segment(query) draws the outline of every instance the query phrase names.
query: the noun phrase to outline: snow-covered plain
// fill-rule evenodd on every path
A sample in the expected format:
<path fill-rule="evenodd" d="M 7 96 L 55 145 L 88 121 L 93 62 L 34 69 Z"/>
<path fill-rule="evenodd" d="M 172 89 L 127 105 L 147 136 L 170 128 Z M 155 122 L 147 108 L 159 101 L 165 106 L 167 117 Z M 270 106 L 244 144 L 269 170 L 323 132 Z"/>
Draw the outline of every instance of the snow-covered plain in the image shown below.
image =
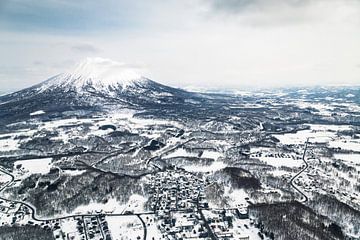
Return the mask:
<path fill-rule="evenodd" d="M 294 167 L 299 167 L 303 164 L 302 160 L 295 160 L 291 158 L 280 158 L 264 156 L 260 156 L 262 157 L 258 157 L 258 159 L 268 164 L 273 166 L 278 167 L 284 166 L 293 168 Z"/>
<path fill-rule="evenodd" d="M 97 213 L 101 212 L 119 214 L 123 213 L 127 211 L 130 211 L 135 213 L 144 211 L 144 206 L 147 200 L 147 199 L 142 196 L 136 194 L 132 194 L 134 195 L 131 195 L 129 200 L 126 204 L 122 204 L 117 201 L 117 200 L 113 198 L 109 199 L 106 203 L 103 203 L 93 202 L 87 205 L 83 205 L 76 208 L 73 212 L 75 214 Z"/>
<path fill-rule="evenodd" d="M 347 141 L 345 145 L 342 144 L 344 137 L 339 137 L 337 134 L 338 131 L 347 131 L 353 128 L 349 125 L 329 125 L 311 124 L 307 124 L 311 128 L 307 130 L 302 130 L 295 133 L 281 134 L 273 134 L 273 136 L 277 138 L 282 144 L 287 145 L 292 145 L 290 144 L 297 145 L 295 144 L 301 145 L 305 143 L 309 137 L 309 142 L 314 143 L 329 143 L 329 147 L 337 147 L 341 146 L 346 148 L 346 145 L 349 146 L 349 144 Z M 352 146 L 358 148 L 360 147 L 355 145 L 360 144 L 360 141 L 353 140 L 348 142 L 356 144 Z"/>
<path fill-rule="evenodd" d="M 106 216 L 106 220 L 108 224 L 112 237 L 112 239 L 116 240 L 139 239 L 143 239 L 144 235 L 144 233 L 143 226 L 140 220 L 137 216 Z"/>
<path fill-rule="evenodd" d="M 355 153 L 351 154 L 334 154 L 334 158 L 337 159 L 343 160 L 343 161 L 352 163 L 356 164 L 360 164 L 360 153 Z"/>
<path fill-rule="evenodd" d="M 41 110 L 40 110 L 30 113 L 30 116 L 36 116 L 40 115 L 45 114 L 45 111 Z"/>
<path fill-rule="evenodd" d="M 37 159 L 25 160 L 17 161 L 14 163 L 15 169 L 17 165 L 21 165 L 21 171 L 27 176 L 33 174 L 41 174 L 45 175 L 45 174 L 49 173 L 50 170 L 52 166 L 52 158 L 46 158 L 42 159 Z"/>
<path fill-rule="evenodd" d="M 228 165 L 221 161 L 215 161 L 211 165 L 205 166 L 207 165 L 191 165 L 182 167 L 187 171 L 190 172 L 214 172 L 222 169 L 226 167 Z"/>

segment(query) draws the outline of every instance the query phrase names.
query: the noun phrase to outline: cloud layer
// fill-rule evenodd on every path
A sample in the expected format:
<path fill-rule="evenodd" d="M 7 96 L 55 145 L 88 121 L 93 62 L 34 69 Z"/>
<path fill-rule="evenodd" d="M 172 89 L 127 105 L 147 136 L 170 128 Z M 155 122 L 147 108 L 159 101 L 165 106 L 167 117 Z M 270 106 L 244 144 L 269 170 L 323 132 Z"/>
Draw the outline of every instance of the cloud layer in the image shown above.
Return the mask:
<path fill-rule="evenodd" d="M 60 72 L 65 71 L 83 58 L 98 56 L 147 67 L 150 77 L 163 83 L 182 87 L 189 86 L 219 88 L 274 87 L 304 85 L 360 84 L 360 1 L 356 0 L 286 0 L 190 0 L 116 1 L 24 0 L 6 0 L 0 2 L 0 67 L 0 85 L 2 89 L 20 88 L 32 85 Z"/>

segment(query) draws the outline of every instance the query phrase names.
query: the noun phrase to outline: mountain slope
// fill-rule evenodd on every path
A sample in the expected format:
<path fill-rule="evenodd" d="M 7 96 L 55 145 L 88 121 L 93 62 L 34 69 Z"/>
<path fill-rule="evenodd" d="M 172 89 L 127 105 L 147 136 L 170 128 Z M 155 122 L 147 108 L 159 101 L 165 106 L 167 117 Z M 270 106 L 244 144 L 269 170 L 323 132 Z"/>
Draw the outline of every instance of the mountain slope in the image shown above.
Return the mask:
<path fill-rule="evenodd" d="M 74 70 L 53 77 L 42 83 L 20 91 L 0 97 L 0 119 L 6 122 L 20 121 L 22 119 L 28 119 L 31 113 L 42 110 L 50 117 L 56 117 L 60 112 L 77 111 L 89 112 L 107 110 L 114 108 L 129 108 L 138 109 L 161 108 L 168 106 L 173 106 L 186 103 L 190 99 L 198 101 L 202 99 L 198 94 L 192 93 L 160 84 L 145 77 L 138 73 L 135 68 L 129 67 L 123 64 L 106 59 L 94 58 L 96 59 L 87 59 L 74 68 Z"/>

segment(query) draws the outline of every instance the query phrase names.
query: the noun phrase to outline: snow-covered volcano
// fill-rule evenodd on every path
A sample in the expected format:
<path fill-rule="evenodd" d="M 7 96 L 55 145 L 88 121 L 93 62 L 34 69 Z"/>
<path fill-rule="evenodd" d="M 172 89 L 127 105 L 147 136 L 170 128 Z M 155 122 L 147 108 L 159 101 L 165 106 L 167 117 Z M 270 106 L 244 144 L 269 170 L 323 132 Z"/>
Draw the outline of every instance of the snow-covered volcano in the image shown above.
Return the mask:
<path fill-rule="evenodd" d="M 202 98 L 196 94 L 179 89 L 166 86 L 151 80 L 143 76 L 139 70 L 134 67 L 107 59 L 97 58 L 89 58 L 76 66 L 71 70 L 51 78 L 35 86 L 4 96 L 0 96 L 0 118 L 7 119 L 13 121 L 28 118 L 30 113 L 41 110 L 47 115 L 58 116 L 65 112 L 69 115 L 69 112 L 85 112 L 113 110 L 116 108 L 132 108 L 146 110 L 172 108 L 174 111 L 182 106 L 188 106 L 190 102 L 195 102 Z"/>
<path fill-rule="evenodd" d="M 45 90 L 51 88 L 56 88 L 60 87 L 66 90 L 73 90 L 80 92 L 90 88 L 97 91 L 104 92 L 110 91 L 116 89 L 125 89 L 129 87 L 148 83 L 148 79 L 142 76 L 139 69 L 126 64 L 102 58 L 87 58 L 72 69 L 51 79 L 40 85 L 40 90 Z"/>

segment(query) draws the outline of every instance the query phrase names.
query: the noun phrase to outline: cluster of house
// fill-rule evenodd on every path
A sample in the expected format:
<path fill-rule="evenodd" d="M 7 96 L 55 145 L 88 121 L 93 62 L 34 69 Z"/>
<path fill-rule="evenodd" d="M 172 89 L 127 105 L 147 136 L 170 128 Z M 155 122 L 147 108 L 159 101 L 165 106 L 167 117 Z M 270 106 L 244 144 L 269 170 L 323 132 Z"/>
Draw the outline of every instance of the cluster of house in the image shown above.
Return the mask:
<path fill-rule="evenodd" d="M 0 200 L 0 215 L 1 225 L 11 225 L 23 220 L 25 218 L 28 211 L 23 209 L 20 209 L 20 204 L 17 204 L 12 202 Z"/>
<path fill-rule="evenodd" d="M 217 209 L 207 210 L 203 211 L 206 219 L 212 232 L 213 232 L 217 239 L 228 239 L 233 238 L 242 240 L 246 240 L 251 239 L 248 233 L 250 226 L 242 223 L 238 220 L 244 219 L 248 219 L 248 214 L 246 209 L 234 209 Z"/>
<path fill-rule="evenodd" d="M 306 174 L 298 177 L 295 181 L 297 185 L 302 187 L 302 189 L 308 192 L 321 191 L 327 194 L 331 194 L 341 199 L 346 202 L 349 201 L 353 203 L 357 203 L 360 195 L 355 191 L 349 191 L 348 186 L 352 187 L 350 180 L 345 178 L 346 174 L 341 175 L 341 174 L 331 172 L 324 169 L 322 170 L 314 166 L 314 162 L 310 162 Z M 336 179 L 336 178 L 341 179 L 341 177 L 343 182 L 340 188 Z"/>
<path fill-rule="evenodd" d="M 293 154 L 286 153 L 270 152 L 262 152 L 260 151 L 258 152 L 253 153 L 249 156 L 252 158 L 266 157 L 273 158 L 290 158 L 294 160 L 300 160 L 301 158 L 301 156 Z"/>
<path fill-rule="evenodd" d="M 60 220 L 56 220 L 57 222 L 53 227 L 54 235 L 56 239 L 73 240 L 77 239 L 86 240 L 92 239 L 95 240 L 112 240 L 111 235 L 105 216 L 100 215 L 98 216 L 87 216 L 83 217 L 79 216 L 64 219 Z M 76 225 L 76 228 L 70 227 L 72 231 L 67 231 L 65 236 L 63 229 L 68 229 L 70 225 Z"/>
<path fill-rule="evenodd" d="M 152 195 L 150 207 L 154 210 L 160 231 L 173 239 L 206 237 L 207 232 L 203 225 L 199 211 L 199 209 L 208 208 L 208 204 L 205 198 L 204 192 L 205 180 L 193 174 L 180 169 L 173 169 L 158 173 L 150 178 L 150 192 Z"/>
<path fill-rule="evenodd" d="M 221 239 L 235 238 L 244 240 L 249 239 L 249 235 L 243 234 L 240 224 L 234 225 L 235 219 L 248 219 L 247 209 L 218 210 L 209 208 L 209 204 L 205 197 L 204 190 L 207 180 L 192 173 L 180 169 L 176 169 L 167 170 L 156 174 L 150 178 L 150 192 L 153 196 L 150 200 L 150 207 L 155 211 L 155 218 L 158 223 L 158 227 L 162 234 L 167 236 L 170 239 L 202 238 Z"/>
<path fill-rule="evenodd" d="M 173 170 L 167 170 L 163 172 L 160 172 L 150 178 L 150 189 L 149 191 L 152 195 L 150 206 L 154 211 L 161 215 L 167 214 L 171 211 L 180 210 L 185 210 L 190 211 L 199 208 L 207 208 L 208 204 L 205 199 L 204 190 L 204 180 L 195 175 L 180 169 Z"/>

